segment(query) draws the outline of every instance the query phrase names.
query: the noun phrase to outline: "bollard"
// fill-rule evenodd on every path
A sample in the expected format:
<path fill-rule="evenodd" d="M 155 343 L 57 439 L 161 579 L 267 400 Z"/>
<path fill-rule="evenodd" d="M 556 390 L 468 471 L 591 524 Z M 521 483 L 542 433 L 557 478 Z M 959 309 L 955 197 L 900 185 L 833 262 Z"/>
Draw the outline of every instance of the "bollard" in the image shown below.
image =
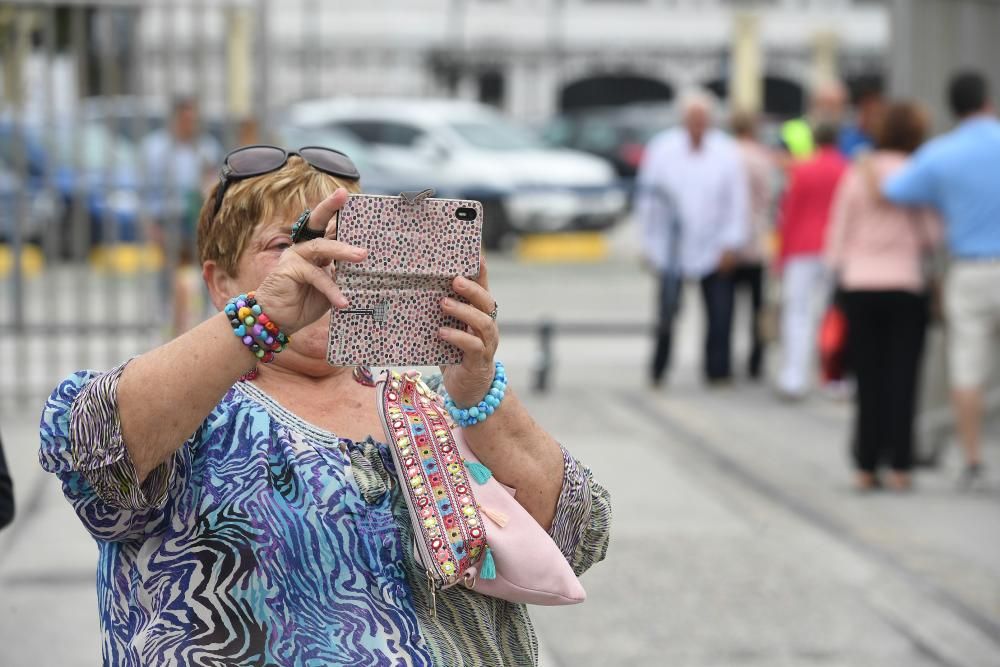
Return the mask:
<path fill-rule="evenodd" d="M 534 390 L 538 393 L 544 393 L 548 390 L 549 378 L 553 366 L 552 341 L 554 330 L 554 326 L 552 322 L 548 320 L 543 320 L 539 327 L 539 358 L 536 370 L 535 383 Z"/>

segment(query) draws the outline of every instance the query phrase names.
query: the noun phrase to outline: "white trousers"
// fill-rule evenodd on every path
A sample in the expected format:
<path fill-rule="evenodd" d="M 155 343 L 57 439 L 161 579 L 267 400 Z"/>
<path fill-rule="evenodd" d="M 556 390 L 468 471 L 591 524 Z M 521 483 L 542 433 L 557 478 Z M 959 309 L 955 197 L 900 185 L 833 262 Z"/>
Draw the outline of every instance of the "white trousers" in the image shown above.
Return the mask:
<path fill-rule="evenodd" d="M 829 286 L 828 271 L 821 257 L 817 256 L 792 257 L 786 262 L 783 273 L 782 294 L 782 329 L 781 334 L 783 353 L 782 365 L 778 379 L 778 386 L 781 391 L 793 394 L 804 394 L 810 387 L 813 376 L 813 365 L 816 352 L 817 323 L 829 297 Z"/>

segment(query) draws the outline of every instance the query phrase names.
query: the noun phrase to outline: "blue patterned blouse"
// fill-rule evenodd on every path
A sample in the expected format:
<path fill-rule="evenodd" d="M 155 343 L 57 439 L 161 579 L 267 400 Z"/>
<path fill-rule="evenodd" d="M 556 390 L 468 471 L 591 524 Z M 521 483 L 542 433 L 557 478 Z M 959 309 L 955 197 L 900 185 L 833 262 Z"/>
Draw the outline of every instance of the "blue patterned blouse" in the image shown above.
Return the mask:
<path fill-rule="evenodd" d="M 456 587 L 438 594 L 436 617 L 430 613 L 424 575 L 412 555 L 412 537 L 405 502 L 392 482 L 392 459 L 383 443 L 347 441 L 298 419 L 250 383 L 238 383 L 226 395 L 190 440 L 140 486 L 120 435 L 115 392 L 123 366 L 105 374 L 78 372 L 60 384 L 47 402 L 41 421 L 41 465 L 61 479 L 65 495 L 99 546 L 97 583 L 105 665 L 534 665 L 537 660 L 537 644 L 525 607 Z M 591 479 L 590 472 L 564 452 L 565 475 L 552 535 L 578 574 L 603 557 L 608 543 L 610 504 L 607 492 Z"/>

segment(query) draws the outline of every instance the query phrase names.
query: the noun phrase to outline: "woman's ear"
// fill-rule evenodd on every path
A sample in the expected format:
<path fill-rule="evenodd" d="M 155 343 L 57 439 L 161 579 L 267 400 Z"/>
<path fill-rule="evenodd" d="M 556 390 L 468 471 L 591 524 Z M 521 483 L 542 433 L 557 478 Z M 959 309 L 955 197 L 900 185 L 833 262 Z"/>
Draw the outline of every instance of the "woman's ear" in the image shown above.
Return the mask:
<path fill-rule="evenodd" d="M 230 298 L 240 293 L 235 280 L 213 260 L 208 260 L 203 263 L 203 279 L 208 289 L 212 302 L 217 310 L 221 310 Z"/>

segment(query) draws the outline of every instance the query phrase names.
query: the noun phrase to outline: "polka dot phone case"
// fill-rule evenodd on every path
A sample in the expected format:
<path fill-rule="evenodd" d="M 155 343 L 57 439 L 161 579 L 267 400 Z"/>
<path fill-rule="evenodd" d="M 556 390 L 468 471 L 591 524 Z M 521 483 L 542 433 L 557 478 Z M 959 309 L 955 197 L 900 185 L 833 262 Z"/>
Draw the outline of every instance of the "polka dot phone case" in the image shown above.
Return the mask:
<path fill-rule="evenodd" d="M 350 305 L 345 309 L 333 309 L 329 332 L 328 363 L 339 366 L 414 366 L 459 364 L 462 358 L 461 350 L 437 337 L 439 327 L 465 328 L 462 323 L 442 313 L 440 302 L 445 295 L 460 300 L 450 286 L 457 274 L 476 280 L 480 270 L 480 252 L 483 217 L 482 205 L 477 201 L 431 198 L 428 191 L 397 196 L 352 195 L 338 214 L 337 240 L 370 250 L 367 259 L 360 263 L 336 262 L 336 278 Z"/>

